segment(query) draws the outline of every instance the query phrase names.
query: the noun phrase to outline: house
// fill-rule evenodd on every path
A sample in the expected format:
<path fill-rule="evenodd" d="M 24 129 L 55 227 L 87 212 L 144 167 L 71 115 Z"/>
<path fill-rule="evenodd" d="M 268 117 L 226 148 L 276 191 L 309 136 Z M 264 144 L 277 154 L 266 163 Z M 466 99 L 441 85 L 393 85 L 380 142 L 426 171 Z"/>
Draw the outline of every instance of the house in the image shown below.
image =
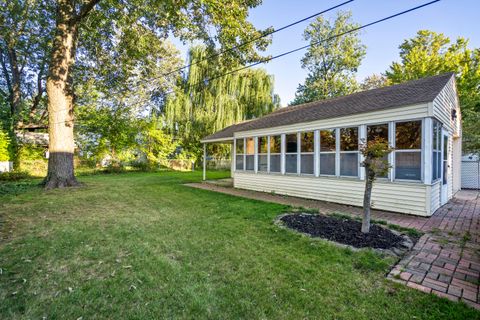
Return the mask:
<path fill-rule="evenodd" d="M 232 147 L 232 173 L 234 187 L 358 206 L 362 206 L 365 181 L 365 169 L 361 166 L 362 158 L 359 149 L 361 143 L 376 136 L 384 137 L 396 149 L 387 157 L 391 166 L 388 174 L 375 182 L 372 197 L 374 208 L 413 215 L 430 216 L 460 189 L 461 179 L 461 116 L 454 75 L 447 73 L 404 83 L 296 106 L 282 108 L 266 116 L 231 126 L 204 138 L 203 143 L 230 143 Z"/>

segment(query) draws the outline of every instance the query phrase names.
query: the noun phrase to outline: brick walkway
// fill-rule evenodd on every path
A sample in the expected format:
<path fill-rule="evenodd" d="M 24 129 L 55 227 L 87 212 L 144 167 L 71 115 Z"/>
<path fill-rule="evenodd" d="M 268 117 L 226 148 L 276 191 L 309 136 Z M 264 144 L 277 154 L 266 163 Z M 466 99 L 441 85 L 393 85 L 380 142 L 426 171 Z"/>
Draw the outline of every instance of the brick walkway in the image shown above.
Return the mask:
<path fill-rule="evenodd" d="M 372 211 L 372 218 L 405 227 L 412 228 L 425 232 L 414 247 L 391 271 L 386 277 L 392 281 L 399 282 L 416 289 L 455 301 L 462 301 L 480 310 L 480 193 L 476 191 L 466 191 L 462 190 L 448 203 L 435 212 L 433 216 L 428 218 L 412 216 L 376 210 Z M 346 213 L 356 216 L 362 215 L 361 208 L 325 202 L 271 194 L 222 186 L 210 183 L 194 183 L 189 186 L 248 198 L 300 207 L 317 209 L 322 213 L 327 214 L 335 212 Z"/>

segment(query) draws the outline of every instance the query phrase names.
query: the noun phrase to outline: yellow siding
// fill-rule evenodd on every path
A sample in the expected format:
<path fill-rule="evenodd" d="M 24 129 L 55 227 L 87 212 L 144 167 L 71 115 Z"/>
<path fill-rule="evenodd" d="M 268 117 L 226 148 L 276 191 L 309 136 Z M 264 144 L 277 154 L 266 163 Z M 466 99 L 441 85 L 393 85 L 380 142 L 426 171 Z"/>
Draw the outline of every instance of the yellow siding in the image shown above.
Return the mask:
<path fill-rule="evenodd" d="M 434 212 L 441 206 L 440 201 L 441 185 L 441 181 L 436 181 L 431 187 L 431 210 L 432 214 Z"/>
<path fill-rule="evenodd" d="M 280 194 L 357 206 L 361 206 L 363 202 L 364 181 L 356 179 L 286 175 L 262 174 L 235 172 L 234 177 L 234 185 L 236 188 L 247 189 L 265 192 L 273 192 Z M 426 202 L 431 200 L 429 196 L 427 200 L 427 186 L 419 183 L 409 183 L 378 181 L 374 185 L 372 197 L 375 209 L 379 209 L 416 215 L 427 216 L 431 215 L 430 208 L 430 203 Z"/>
<path fill-rule="evenodd" d="M 452 78 L 445 87 L 434 100 L 432 105 L 433 107 L 433 116 L 441 121 L 444 126 L 451 135 L 457 136 L 461 135 L 461 120 L 460 122 L 461 117 L 460 110 L 458 106 L 458 99 L 456 91 L 454 78 Z M 452 119 L 452 109 L 457 109 L 457 118 L 454 122 Z"/>

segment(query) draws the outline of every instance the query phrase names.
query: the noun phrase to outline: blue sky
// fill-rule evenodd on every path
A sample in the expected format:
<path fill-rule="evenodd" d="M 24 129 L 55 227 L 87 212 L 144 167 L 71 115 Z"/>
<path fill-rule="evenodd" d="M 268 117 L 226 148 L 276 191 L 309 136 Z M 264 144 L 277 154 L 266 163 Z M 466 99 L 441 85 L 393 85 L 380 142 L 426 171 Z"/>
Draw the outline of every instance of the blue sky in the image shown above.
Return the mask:
<path fill-rule="evenodd" d="M 365 29 L 360 36 L 362 41 L 367 47 L 367 53 L 356 77 L 360 80 L 371 74 L 384 72 L 392 62 L 398 60 L 398 47 L 404 39 L 413 37 L 419 29 L 427 29 L 443 33 L 453 39 L 462 36 L 470 39 L 470 48 L 480 47 L 480 24 L 479 20 L 480 0 L 443 0 L 432 5 Z M 343 2 L 342 0 L 264 0 L 262 5 L 251 10 L 249 20 L 258 28 L 263 29 L 270 26 L 278 28 Z M 306 51 L 302 51 L 274 60 L 261 66 L 275 76 L 275 92 L 281 96 L 281 103 L 284 107 L 293 99 L 298 84 L 304 81 L 306 73 L 301 67 L 300 60 Z M 354 21 L 362 25 L 418 5 L 430 0 L 356 0 L 338 9 L 352 11 Z M 310 21 L 302 23 L 273 35 L 272 43 L 265 53 L 275 55 L 307 44 L 302 38 L 303 31 Z M 334 18 L 336 12 L 330 12 L 324 16 Z M 182 53 L 185 57 L 187 46 L 181 46 Z"/>

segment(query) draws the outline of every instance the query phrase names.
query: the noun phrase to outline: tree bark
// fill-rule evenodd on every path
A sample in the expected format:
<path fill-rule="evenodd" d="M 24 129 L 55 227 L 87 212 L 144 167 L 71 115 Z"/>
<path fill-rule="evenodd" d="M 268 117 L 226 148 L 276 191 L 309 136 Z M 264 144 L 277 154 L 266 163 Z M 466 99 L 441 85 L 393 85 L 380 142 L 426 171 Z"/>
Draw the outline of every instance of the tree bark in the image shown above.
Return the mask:
<path fill-rule="evenodd" d="M 46 189 L 69 187 L 79 185 L 74 175 L 74 163 L 73 159 L 74 153 L 73 114 L 74 97 L 72 79 L 72 67 L 74 63 L 77 38 L 77 30 L 78 26 L 75 20 L 75 9 L 73 1 L 69 0 L 58 0 L 57 5 L 56 32 L 54 39 L 48 76 L 46 86 L 48 101 L 49 126 L 48 130 L 49 136 L 49 150 L 48 173 L 44 181 Z"/>
<path fill-rule="evenodd" d="M 371 194 L 373 185 L 374 175 L 374 174 L 371 169 L 367 166 L 365 167 L 366 171 L 366 179 L 364 196 L 363 209 L 363 215 L 361 231 L 363 233 L 369 233 L 370 229 L 371 211 Z"/>
<path fill-rule="evenodd" d="M 9 47 L 8 52 L 12 75 L 12 81 L 11 104 L 11 113 L 13 118 L 20 110 L 21 92 L 20 83 L 21 79 L 17 56 L 15 49 Z"/>

